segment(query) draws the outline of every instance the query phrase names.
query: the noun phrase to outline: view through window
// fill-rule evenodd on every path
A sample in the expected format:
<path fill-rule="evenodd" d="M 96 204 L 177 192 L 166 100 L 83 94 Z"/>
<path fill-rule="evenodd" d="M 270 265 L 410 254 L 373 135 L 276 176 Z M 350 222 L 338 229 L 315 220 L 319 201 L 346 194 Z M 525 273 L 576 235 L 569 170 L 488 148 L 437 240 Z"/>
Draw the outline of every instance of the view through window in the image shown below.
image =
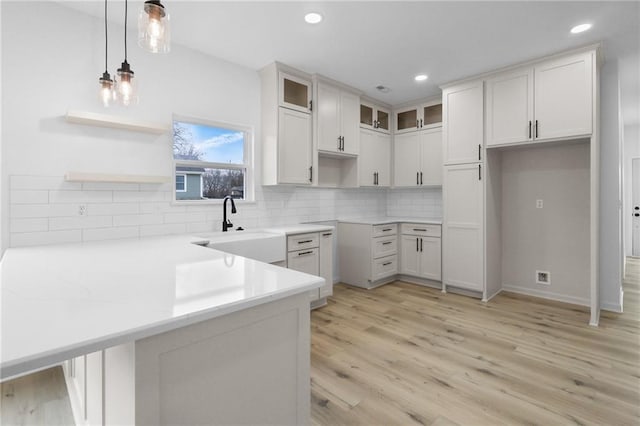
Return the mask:
<path fill-rule="evenodd" d="M 173 155 L 175 166 L 175 199 L 179 201 L 184 200 L 204 200 L 221 199 L 230 194 L 235 199 L 247 199 L 248 141 L 250 136 L 246 130 L 201 123 L 173 120 Z"/>

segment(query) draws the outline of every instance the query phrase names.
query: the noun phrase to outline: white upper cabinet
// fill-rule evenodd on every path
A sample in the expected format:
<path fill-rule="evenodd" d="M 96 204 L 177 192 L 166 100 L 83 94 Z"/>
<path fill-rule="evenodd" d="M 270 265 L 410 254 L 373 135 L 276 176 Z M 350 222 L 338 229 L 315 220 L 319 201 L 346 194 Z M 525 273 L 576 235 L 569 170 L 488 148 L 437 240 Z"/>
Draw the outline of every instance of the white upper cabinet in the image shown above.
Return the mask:
<path fill-rule="evenodd" d="M 396 135 L 394 139 L 394 187 L 435 186 L 442 185 L 442 127 L 437 127 L 424 131 Z"/>
<path fill-rule="evenodd" d="M 495 77 L 486 81 L 486 142 L 487 146 L 502 144 L 514 143 L 531 140 L 533 136 L 533 69 L 524 69 Z"/>
<path fill-rule="evenodd" d="M 391 139 L 391 135 L 365 129 L 360 129 L 360 153 L 358 158 L 359 164 L 359 186 L 374 186 L 389 187 L 391 178 L 390 175 Z"/>
<path fill-rule="evenodd" d="M 360 100 L 358 95 L 320 81 L 317 85 L 317 144 L 318 150 L 332 153 L 358 155 L 359 146 L 359 124 Z"/>
<path fill-rule="evenodd" d="M 443 92 L 443 117 L 444 165 L 480 162 L 482 153 L 483 118 L 483 81 L 480 80 L 445 88 Z"/>
<path fill-rule="evenodd" d="M 312 82 L 308 80 L 283 72 L 279 72 L 279 106 L 307 113 L 311 112 L 312 103 L 311 99 L 312 93 Z"/>
<path fill-rule="evenodd" d="M 373 130 L 389 134 L 390 132 L 390 113 L 389 109 L 365 101 L 361 101 L 360 108 L 360 126 L 361 128 Z"/>
<path fill-rule="evenodd" d="M 311 77 L 278 63 L 273 63 L 260 71 L 261 79 L 262 146 L 262 167 L 263 175 L 262 184 L 267 185 L 290 184 L 301 185 L 311 185 L 313 152 L 311 104 L 312 82 Z"/>
<path fill-rule="evenodd" d="M 441 126 L 442 120 L 442 105 L 441 100 L 438 100 L 395 110 L 394 114 L 395 120 L 395 133 L 398 134 L 416 131 Z"/>
<path fill-rule="evenodd" d="M 545 62 L 526 68 L 501 74 L 486 80 L 486 142 L 488 146 L 572 137 L 589 136 L 592 132 L 593 98 L 593 53 L 589 52 Z"/>
<path fill-rule="evenodd" d="M 539 139 L 548 139 L 588 135 L 592 134 L 593 96 L 594 87 L 593 82 L 594 53 L 590 52 L 547 62 L 535 67 L 535 111 L 534 138 Z"/>

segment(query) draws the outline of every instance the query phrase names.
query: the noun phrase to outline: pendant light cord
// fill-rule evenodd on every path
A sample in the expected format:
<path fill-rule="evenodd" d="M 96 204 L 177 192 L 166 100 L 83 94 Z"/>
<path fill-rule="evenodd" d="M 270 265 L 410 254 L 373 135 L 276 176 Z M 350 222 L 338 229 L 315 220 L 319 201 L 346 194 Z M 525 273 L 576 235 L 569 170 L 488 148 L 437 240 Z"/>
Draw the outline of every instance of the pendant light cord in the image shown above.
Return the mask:
<path fill-rule="evenodd" d="M 105 0 L 105 11 L 104 15 L 105 27 L 105 73 L 109 72 L 108 71 L 108 41 L 107 20 L 107 0 Z"/>
<path fill-rule="evenodd" d="M 128 9 L 128 2 L 129 1 L 125 0 L 125 32 L 124 36 L 125 48 L 125 63 L 127 60 L 127 29 Z"/>

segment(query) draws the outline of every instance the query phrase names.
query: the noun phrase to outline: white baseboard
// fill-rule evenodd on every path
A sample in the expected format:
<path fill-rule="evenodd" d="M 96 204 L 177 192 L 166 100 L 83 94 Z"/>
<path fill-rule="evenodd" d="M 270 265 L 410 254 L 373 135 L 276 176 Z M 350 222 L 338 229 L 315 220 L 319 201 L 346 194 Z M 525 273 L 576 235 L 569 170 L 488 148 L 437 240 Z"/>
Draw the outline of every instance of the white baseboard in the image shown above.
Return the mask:
<path fill-rule="evenodd" d="M 564 295 L 552 292 L 520 287 L 516 286 L 504 285 L 503 283 L 502 290 L 536 297 L 538 297 L 557 301 L 589 307 L 590 305 L 589 299 L 572 296 Z"/>
<path fill-rule="evenodd" d="M 623 308 L 621 304 L 620 303 L 610 302 L 602 302 L 601 307 L 602 310 L 610 311 L 616 313 L 623 313 Z"/>
<path fill-rule="evenodd" d="M 503 291 L 503 288 L 501 288 L 499 289 L 491 295 L 489 295 L 485 300 L 483 297 L 483 302 L 487 302 L 494 298 L 495 297 Z"/>

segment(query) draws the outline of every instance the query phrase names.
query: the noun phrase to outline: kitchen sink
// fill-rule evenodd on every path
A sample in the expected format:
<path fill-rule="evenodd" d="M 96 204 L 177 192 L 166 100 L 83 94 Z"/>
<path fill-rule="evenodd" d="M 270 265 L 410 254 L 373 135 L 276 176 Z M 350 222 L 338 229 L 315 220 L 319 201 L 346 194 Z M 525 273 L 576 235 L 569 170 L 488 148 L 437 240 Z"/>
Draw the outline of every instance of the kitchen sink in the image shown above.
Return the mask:
<path fill-rule="evenodd" d="M 285 260 L 286 256 L 286 238 L 284 234 L 260 231 L 232 231 L 228 232 L 217 232 L 197 235 L 209 243 L 201 245 L 214 249 L 233 254 L 268 263 L 280 262 Z"/>

